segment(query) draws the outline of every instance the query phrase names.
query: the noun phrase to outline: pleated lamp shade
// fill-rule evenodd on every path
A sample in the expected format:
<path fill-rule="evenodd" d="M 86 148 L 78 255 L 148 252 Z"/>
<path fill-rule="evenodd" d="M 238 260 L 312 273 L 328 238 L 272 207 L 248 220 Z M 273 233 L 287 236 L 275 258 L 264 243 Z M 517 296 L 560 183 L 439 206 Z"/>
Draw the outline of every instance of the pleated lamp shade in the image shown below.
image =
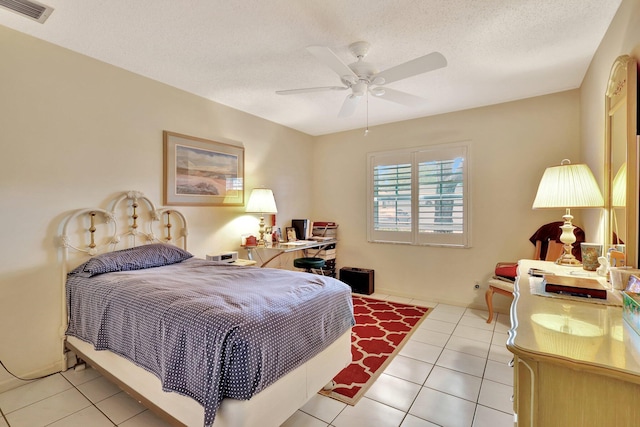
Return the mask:
<path fill-rule="evenodd" d="M 612 205 L 615 207 L 626 207 L 626 196 L 627 174 L 627 163 L 625 162 L 620 168 L 616 174 L 613 181 L 612 186 Z"/>
<path fill-rule="evenodd" d="M 573 208 L 604 207 L 604 201 L 598 185 L 592 172 L 586 164 L 570 164 L 570 160 L 564 159 L 560 166 L 554 166 L 546 169 L 540 182 L 536 196 L 533 205 L 533 209 L 546 208 Z"/>
<path fill-rule="evenodd" d="M 265 188 L 254 188 L 251 193 L 246 209 L 246 213 L 277 214 L 277 209 L 276 204 L 272 190 Z"/>

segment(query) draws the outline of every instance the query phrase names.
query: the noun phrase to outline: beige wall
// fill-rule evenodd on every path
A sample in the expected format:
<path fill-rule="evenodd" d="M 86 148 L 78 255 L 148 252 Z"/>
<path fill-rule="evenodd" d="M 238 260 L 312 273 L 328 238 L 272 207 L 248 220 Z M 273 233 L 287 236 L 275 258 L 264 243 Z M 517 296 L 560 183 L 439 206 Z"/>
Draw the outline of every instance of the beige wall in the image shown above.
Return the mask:
<path fill-rule="evenodd" d="M 596 53 L 585 76 L 580 92 L 581 100 L 581 150 L 584 154 L 584 161 L 589 164 L 600 183 L 604 182 L 605 97 L 606 87 L 611 69 L 616 58 L 621 55 L 630 55 L 640 61 L 640 0 L 623 0 L 621 5 L 610 27 Z M 586 218 L 588 225 L 595 228 L 600 220 L 592 214 Z M 600 240 L 604 240 L 604 236 L 599 236 Z"/>
<path fill-rule="evenodd" d="M 2 223 L 0 257 L 0 359 L 15 373 L 26 377 L 58 370 L 61 286 L 55 238 L 59 221 L 72 209 L 100 206 L 117 193 L 132 189 L 141 191 L 161 205 L 163 184 L 162 131 L 167 130 L 210 139 L 221 137 L 242 142 L 246 150 L 246 185 L 249 189 L 262 185 L 269 186 L 275 193 L 282 223 L 293 217 L 311 216 L 310 182 L 307 175 L 311 164 L 311 137 L 91 59 L 0 26 L 0 145 L 0 216 Z M 256 232 L 258 219 L 244 214 L 242 207 L 192 207 L 182 209 L 190 222 L 189 249 L 197 256 L 224 250 L 238 249 L 241 232 Z M 0 369 L 0 391 L 10 383 L 9 377 Z"/>
<path fill-rule="evenodd" d="M 546 166 L 560 163 L 563 158 L 579 159 L 579 96 L 576 90 L 531 99 L 374 127 L 365 138 L 361 130 L 319 137 L 315 146 L 314 183 L 314 216 L 332 219 L 339 223 L 338 265 L 375 269 L 376 291 L 466 306 L 484 307 L 485 282 L 497 262 L 533 256 L 533 245 L 527 240 L 541 224 L 562 219 L 562 211 L 531 209 L 538 183 Z M 472 247 L 467 249 L 368 243 L 366 231 L 366 153 L 394 148 L 413 147 L 466 140 L 470 142 L 470 178 Z M 497 295 L 496 304 L 506 310 L 509 301 Z M 481 286 L 479 290 L 473 288 L 477 281 Z"/>

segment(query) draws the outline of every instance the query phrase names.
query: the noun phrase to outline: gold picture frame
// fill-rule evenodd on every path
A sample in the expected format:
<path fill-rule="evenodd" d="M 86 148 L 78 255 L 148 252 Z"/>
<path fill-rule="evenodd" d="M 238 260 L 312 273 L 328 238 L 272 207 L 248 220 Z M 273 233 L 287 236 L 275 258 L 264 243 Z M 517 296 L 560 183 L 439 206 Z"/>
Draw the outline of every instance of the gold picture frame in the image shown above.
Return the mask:
<path fill-rule="evenodd" d="M 164 205 L 199 206 L 244 206 L 244 147 L 239 143 L 214 141 L 167 131 L 163 131 L 164 155 Z"/>

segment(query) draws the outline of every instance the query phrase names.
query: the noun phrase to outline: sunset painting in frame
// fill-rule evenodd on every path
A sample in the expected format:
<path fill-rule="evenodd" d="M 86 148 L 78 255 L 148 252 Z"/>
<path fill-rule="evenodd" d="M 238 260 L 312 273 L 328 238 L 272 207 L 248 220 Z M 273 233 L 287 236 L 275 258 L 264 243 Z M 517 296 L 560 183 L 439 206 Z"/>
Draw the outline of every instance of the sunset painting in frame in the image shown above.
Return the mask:
<path fill-rule="evenodd" d="M 239 143 L 213 141 L 164 131 L 164 192 L 166 205 L 217 206 L 242 206 L 244 202 L 244 147 Z"/>

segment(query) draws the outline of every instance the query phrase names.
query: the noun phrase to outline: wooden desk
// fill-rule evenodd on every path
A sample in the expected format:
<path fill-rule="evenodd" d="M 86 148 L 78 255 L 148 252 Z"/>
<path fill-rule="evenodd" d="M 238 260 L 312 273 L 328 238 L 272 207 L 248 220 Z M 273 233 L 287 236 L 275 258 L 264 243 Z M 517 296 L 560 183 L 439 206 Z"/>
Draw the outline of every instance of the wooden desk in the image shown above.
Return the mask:
<path fill-rule="evenodd" d="M 314 251 L 317 256 L 317 254 L 328 246 L 337 243 L 337 239 L 330 239 L 332 240 L 314 241 L 304 241 L 288 243 L 278 243 L 263 247 L 246 247 L 249 260 L 254 260 L 255 252 L 259 250 L 268 253 L 273 253 L 267 256 L 267 260 L 262 263 L 262 258 L 260 255 L 261 261 L 260 267 L 264 267 L 272 261 L 283 254 L 298 251 L 303 251 L 305 255 L 303 256 L 314 256 Z M 309 249 L 316 249 L 313 251 L 309 255 Z"/>
<path fill-rule="evenodd" d="M 518 426 L 561 427 L 574 426 L 615 427 L 640 425 L 640 337 L 622 320 L 622 306 L 597 304 L 593 302 L 536 295 L 540 278 L 530 278 L 526 272 L 532 267 L 567 275 L 572 271 L 585 272 L 579 267 L 564 267 L 543 261 L 521 260 L 519 266 L 511 312 L 511 325 L 507 347 L 514 355 L 514 412 Z M 609 295 L 613 302 L 618 301 L 616 295 Z"/>

